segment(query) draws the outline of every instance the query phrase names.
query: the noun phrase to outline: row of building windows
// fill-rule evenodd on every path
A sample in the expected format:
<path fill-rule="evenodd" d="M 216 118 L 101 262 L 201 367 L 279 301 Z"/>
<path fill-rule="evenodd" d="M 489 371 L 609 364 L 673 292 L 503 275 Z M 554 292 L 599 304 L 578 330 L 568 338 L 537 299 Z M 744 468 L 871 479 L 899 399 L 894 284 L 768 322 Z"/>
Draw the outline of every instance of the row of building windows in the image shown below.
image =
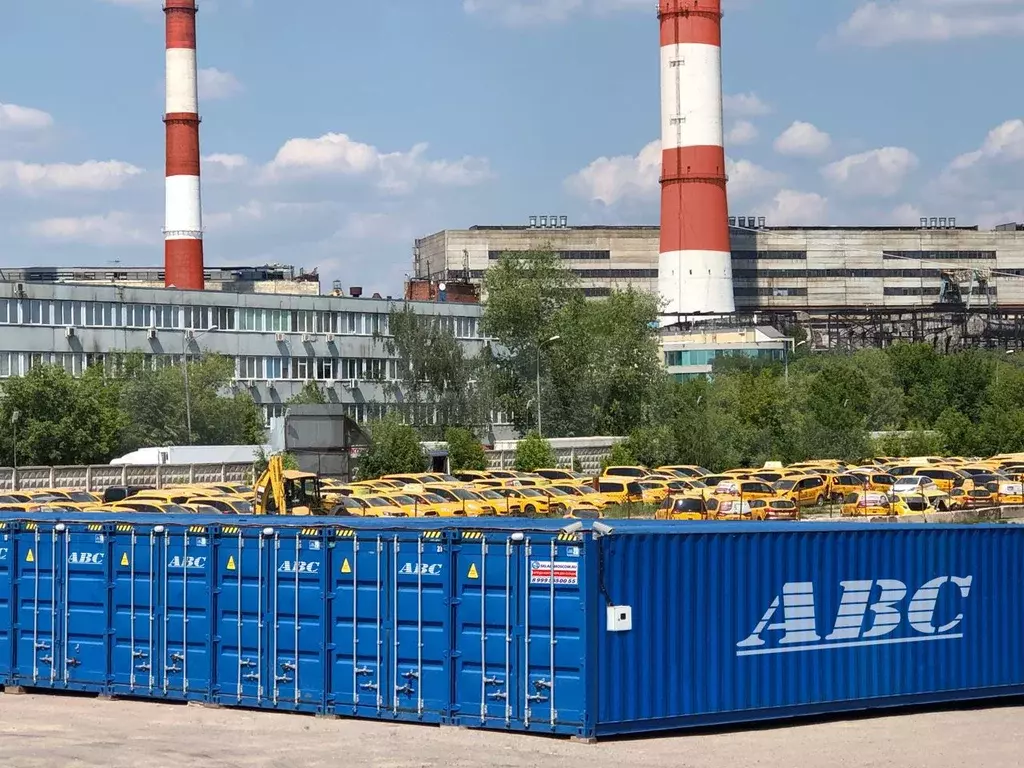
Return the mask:
<path fill-rule="evenodd" d="M 767 296 L 778 297 L 805 297 L 809 294 L 807 288 L 803 287 L 785 287 L 763 286 L 754 287 L 738 286 L 734 286 L 733 292 L 736 297 L 763 297 Z"/>
<path fill-rule="evenodd" d="M 343 380 L 372 381 L 397 381 L 399 360 L 386 358 L 348 358 L 238 356 L 235 360 L 235 379 L 242 380 L 338 381 Z M 0 352 L 0 378 L 24 375 L 36 365 L 58 365 L 71 374 L 78 377 L 87 368 L 99 366 L 109 373 L 120 373 L 125 354 L 116 352 L 98 353 Z M 143 357 L 147 368 L 155 369 L 182 364 L 183 355 L 147 355 Z"/>
<path fill-rule="evenodd" d="M 854 269 L 850 268 L 832 269 L 794 269 L 734 268 L 732 272 L 734 278 L 743 279 L 804 278 L 909 278 L 913 279 L 926 278 L 940 278 L 943 270 L 926 268 L 908 269 L 895 268 L 891 269 Z"/>
<path fill-rule="evenodd" d="M 658 269 L 573 269 L 572 271 L 576 276 L 587 279 L 604 278 L 619 278 L 652 279 L 657 278 L 659 273 Z"/>
<path fill-rule="evenodd" d="M 53 301 L 29 299 L 0 299 L 0 324 L 14 324 L 77 327 L 96 327 L 177 330 L 185 329 L 293 333 L 352 335 L 387 335 L 389 331 L 389 316 L 383 313 L 261 309 L 200 306 L 153 305 L 109 302 Z M 478 318 L 460 316 L 436 316 L 435 321 L 458 338 L 479 338 Z"/>
<path fill-rule="evenodd" d="M 925 259 L 930 260 L 934 259 L 949 260 L 996 260 L 996 251 L 964 251 L 918 250 L 916 251 L 884 251 L 882 256 L 886 259 Z"/>
<path fill-rule="evenodd" d="M 760 250 L 738 250 L 731 253 L 732 259 L 737 260 L 743 259 L 754 260 L 767 259 L 790 260 L 806 260 L 807 256 L 807 250 L 782 250 L 778 251 Z"/>
<path fill-rule="evenodd" d="M 940 287 L 926 286 L 902 287 L 890 287 L 888 286 L 883 288 L 883 295 L 888 296 L 939 296 L 941 291 Z M 974 286 L 971 291 L 971 295 L 982 296 L 986 295 L 993 296 L 997 295 L 995 286 L 989 286 L 986 294 L 985 288 L 981 286 Z"/>
<path fill-rule="evenodd" d="M 611 250 L 563 250 L 554 252 L 561 260 L 610 260 L 611 256 Z M 494 261 L 499 260 L 508 253 L 516 253 L 507 251 L 492 250 L 488 252 L 489 260 Z"/>
<path fill-rule="evenodd" d="M 730 356 L 745 357 L 764 360 L 782 360 L 785 354 L 783 349 L 747 348 L 743 349 L 676 350 L 664 352 L 665 366 L 670 367 L 704 365 L 711 365 L 716 358 Z"/>
<path fill-rule="evenodd" d="M 369 402 L 371 403 L 343 403 L 342 407 L 344 414 L 361 424 L 382 419 L 389 415 L 395 415 L 404 423 L 419 425 L 436 425 L 440 422 L 438 412 L 428 404 L 390 403 Z M 272 418 L 279 418 L 284 416 L 287 404 L 273 403 L 262 406 L 268 422 Z M 490 413 L 490 423 L 497 426 L 511 424 L 511 417 L 505 413 L 496 411 Z"/>

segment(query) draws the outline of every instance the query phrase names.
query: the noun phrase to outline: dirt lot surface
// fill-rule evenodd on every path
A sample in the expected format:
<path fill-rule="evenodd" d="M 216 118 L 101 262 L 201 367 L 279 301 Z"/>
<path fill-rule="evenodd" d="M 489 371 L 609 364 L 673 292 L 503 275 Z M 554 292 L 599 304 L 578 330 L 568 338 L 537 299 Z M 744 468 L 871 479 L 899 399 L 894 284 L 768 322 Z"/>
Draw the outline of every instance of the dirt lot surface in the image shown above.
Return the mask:
<path fill-rule="evenodd" d="M 86 766 L 141 768 L 228 766 L 290 768 L 465 766 L 618 768 L 625 765 L 649 768 L 732 768 L 754 766 L 758 768 L 896 766 L 903 768 L 1019 768 L 1024 752 L 1024 706 L 923 713 L 667 737 L 648 737 L 587 745 L 559 739 L 348 720 L 325 720 L 304 716 L 82 698 L 0 695 L 0 764 L 7 768 Z"/>

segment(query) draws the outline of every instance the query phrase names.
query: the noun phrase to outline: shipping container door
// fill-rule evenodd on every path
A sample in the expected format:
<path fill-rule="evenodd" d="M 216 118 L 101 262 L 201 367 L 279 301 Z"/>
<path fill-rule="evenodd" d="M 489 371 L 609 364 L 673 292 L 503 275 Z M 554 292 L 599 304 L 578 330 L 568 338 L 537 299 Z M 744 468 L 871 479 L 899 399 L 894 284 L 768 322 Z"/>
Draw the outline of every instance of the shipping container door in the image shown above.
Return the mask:
<path fill-rule="evenodd" d="M 108 630 L 110 626 L 110 538 L 103 524 L 70 523 L 63 533 L 64 548 L 63 573 L 57 569 L 63 595 L 59 600 L 62 610 L 57 613 L 61 634 L 59 644 L 62 649 L 63 680 L 66 687 L 90 690 L 105 690 L 108 684 Z"/>
<path fill-rule="evenodd" d="M 389 550 L 382 534 L 339 529 L 330 535 L 329 550 L 328 604 L 329 608 L 327 709 L 333 714 L 372 717 L 381 715 L 390 699 L 387 686 L 387 635 L 385 617 L 387 608 L 389 568 Z"/>
<path fill-rule="evenodd" d="M 329 590 L 329 663 L 328 710 L 336 714 L 382 717 L 438 722 L 446 715 L 450 696 L 448 654 L 450 647 L 449 599 L 450 579 L 450 555 L 446 539 L 440 531 L 369 533 L 341 530 L 336 532 L 331 543 Z"/>
<path fill-rule="evenodd" d="M 268 595 L 268 538 L 261 529 L 226 526 L 220 530 L 217 546 L 214 598 L 211 620 L 213 624 L 215 669 L 214 676 L 214 700 L 220 703 L 258 707 L 266 698 L 268 672 L 264 625 Z"/>
<path fill-rule="evenodd" d="M 13 610 L 12 612 L 13 575 L 11 567 L 11 535 L 7 522 L 0 522 L 0 687 L 9 683 L 13 665 L 12 644 Z"/>
<path fill-rule="evenodd" d="M 450 577 L 449 546 L 441 531 L 425 531 L 412 534 L 392 535 L 391 540 L 393 578 L 389 617 L 392 630 L 392 713 L 404 715 L 414 714 L 417 719 L 436 721 L 447 714 L 450 700 L 448 661 L 450 650 L 449 582 Z"/>
<path fill-rule="evenodd" d="M 300 530 L 286 529 L 274 534 L 272 548 L 269 553 L 268 614 L 265 623 L 270 706 L 313 711 L 322 710 L 324 697 L 325 595 L 324 579 L 326 575 L 322 528 L 304 528 Z"/>
<path fill-rule="evenodd" d="M 163 534 L 161 606 L 163 611 L 161 637 L 161 688 L 164 695 L 175 698 L 201 698 L 208 692 L 211 663 L 209 650 L 211 637 L 209 614 L 212 564 L 209 535 L 204 526 L 168 527 Z"/>
<path fill-rule="evenodd" d="M 454 680 L 455 722 L 463 725 L 571 732 L 582 723 L 584 707 L 583 662 L 583 605 L 580 588 L 582 543 L 567 534 L 487 533 L 465 531 L 456 557 L 456 590 L 454 632 L 457 653 Z"/>
<path fill-rule="evenodd" d="M 15 621 L 13 642 L 15 659 L 12 681 L 20 685 L 52 687 L 61 684 L 64 667 L 57 647 L 60 603 L 58 564 L 64 557 L 63 535 L 52 526 L 41 529 L 36 523 L 27 523 L 15 534 L 12 554 L 15 592 L 13 609 Z"/>
<path fill-rule="evenodd" d="M 124 695 L 151 695 L 162 691 L 162 646 L 160 637 L 163 626 L 163 612 L 160 598 L 163 584 L 163 536 L 150 529 L 136 529 L 135 525 L 118 523 L 114 527 L 111 550 L 113 591 L 112 601 L 113 631 L 110 653 L 112 692 Z"/>

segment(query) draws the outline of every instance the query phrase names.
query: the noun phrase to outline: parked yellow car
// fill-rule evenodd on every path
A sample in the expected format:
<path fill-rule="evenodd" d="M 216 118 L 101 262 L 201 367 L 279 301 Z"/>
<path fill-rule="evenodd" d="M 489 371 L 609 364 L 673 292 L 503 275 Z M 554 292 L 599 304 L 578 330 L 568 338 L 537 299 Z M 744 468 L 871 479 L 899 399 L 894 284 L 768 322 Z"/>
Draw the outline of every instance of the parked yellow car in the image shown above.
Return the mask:
<path fill-rule="evenodd" d="M 799 506 L 815 505 L 822 506 L 829 498 L 830 490 L 824 478 L 818 474 L 807 474 L 809 475 L 788 477 L 775 483 L 773 489 L 779 497 L 789 499 Z"/>
<path fill-rule="evenodd" d="M 705 520 L 709 518 L 709 514 L 706 501 L 701 495 L 692 493 L 684 493 L 670 496 L 663 500 L 655 514 L 655 520 Z"/>

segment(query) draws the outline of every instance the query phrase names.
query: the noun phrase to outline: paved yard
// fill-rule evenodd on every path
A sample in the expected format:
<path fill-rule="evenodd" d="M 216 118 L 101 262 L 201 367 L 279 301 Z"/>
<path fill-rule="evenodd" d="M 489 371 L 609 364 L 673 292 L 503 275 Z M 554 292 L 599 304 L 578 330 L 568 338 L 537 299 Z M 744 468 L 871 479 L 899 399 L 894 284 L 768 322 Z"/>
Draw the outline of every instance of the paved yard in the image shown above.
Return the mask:
<path fill-rule="evenodd" d="M 501 766 L 505 767 L 610 768 L 632 765 L 647 768 L 776 768 L 849 768 L 895 766 L 902 768 L 1019 768 L 1024 754 L 1024 707 L 1003 707 L 894 716 L 669 737 L 648 737 L 586 745 L 561 739 L 346 720 L 323 720 L 305 716 L 66 697 L 0 695 L 0 764 L 7 768 L 94 766 L 108 768 L 168 768 L 224 766 L 243 768 L 336 768 L 340 765 L 388 768 Z"/>

